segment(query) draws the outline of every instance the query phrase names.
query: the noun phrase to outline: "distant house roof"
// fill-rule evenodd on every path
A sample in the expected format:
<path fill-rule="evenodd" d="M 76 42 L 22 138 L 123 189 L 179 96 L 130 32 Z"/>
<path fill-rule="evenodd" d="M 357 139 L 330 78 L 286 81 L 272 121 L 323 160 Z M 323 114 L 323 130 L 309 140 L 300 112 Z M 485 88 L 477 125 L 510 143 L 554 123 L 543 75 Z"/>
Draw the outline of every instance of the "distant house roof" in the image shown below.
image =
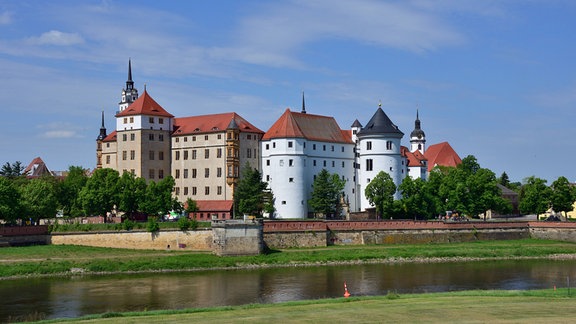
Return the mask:
<path fill-rule="evenodd" d="M 52 175 L 52 174 L 44 162 L 40 157 L 35 157 L 30 163 L 24 170 L 23 173 L 26 177 L 39 177 L 45 175 Z"/>
<path fill-rule="evenodd" d="M 423 166 L 425 161 L 427 160 L 425 156 L 417 150 L 413 152 L 410 152 L 408 148 L 404 146 L 401 146 L 401 155 L 406 157 L 408 161 L 408 166 L 411 167 L 421 167 Z"/>
<path fill-rule="evenodd" d="M 400 137 L 404 135 L 399 129 L 390 119 L 384 112 L 381 107 L 379 107 L 368 123 L 356 134 L 360 137 L 364 135 L 378 135 L 382 134 L 399 135 Z"/>
<path fill-rule="evenodd" d="M 461 159 L 448 142 L 443 142 L 441 143 L 435 144 L 428 147 L 423 155 L 428 159 L 428 171 L 430 171 L 437 165 L 444 166 L 455 167 L 463 161 Z"/>
<path fill-rule="evenodd" d="M 174 118 L 174 130 L 173 135 L 181 135 L 212 132 L 222 132 L 229 128 L 236 128 L 243 132 L 259 133 L 263 134 L 264 132 L 250 123 L 239 115 L 233 112 L 188 117 Z"/>
<path fill-rule="evenodd" d="M 198 208 L 198 212 L 231 212 L 233 205 L 233 200 L 195 200 Z"/>
<path fill-rule="evenodd" d="M 166 117 L 170 118 L 174 116 L 169 113 L 161 106 L 150 96 L 145 89 L 144 93 L 129 106 L 125 109 L 117 114 L 116 117 L 130 116 L 137 115 L 148 115 Z"/>
<path fill-rule="evenodd" d="M 333 117 L 324 116 L 305 113 L 292 112 L 289 108 L 284 113 L 270 128 L 263 136 L 263 140 L 269 140 L 275 138 L 304 138 L 308 140 L 316 141 L 342 143 L 353 143 L 350 136 L 350 133 L 342 130 Z"/>

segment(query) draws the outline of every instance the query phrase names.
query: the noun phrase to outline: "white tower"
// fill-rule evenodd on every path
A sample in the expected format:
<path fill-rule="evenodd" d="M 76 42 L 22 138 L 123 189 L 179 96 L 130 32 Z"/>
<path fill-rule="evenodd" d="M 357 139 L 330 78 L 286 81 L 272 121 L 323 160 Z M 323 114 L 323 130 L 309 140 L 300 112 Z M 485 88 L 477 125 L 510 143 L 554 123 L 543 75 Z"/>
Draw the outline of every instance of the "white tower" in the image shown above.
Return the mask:
<path fill-rule="evenodd" d="M 411 142 L 410 152 L 414 152 L 418 150 L 421 154 L 425 154 L 425 145 L 426 141 L 424 132 L 421 128 L 421 123 L 419 119 L 419 113 L 417 109 L 417 116 L 415 122 L 415 129 L 411 132 L 410 137 L 410 144 Z"/>
<path fill-rule="evenodd" d="M 132 79 L 131 65 L 131 61 L 129 58 L 128 75 L 128 79 L 126 82 L 126 87 L 122 91 L 121 100 L 119 104 L 119 112 L 121 112 L 133 103 L 138 97 L 138 90 L 134 87 L 134 83 Z"/>
<path fill-rule="evenodd" d="M 388 173 L 393 180 L 396 186 L 399 186 L 405 176 L 403 161 L 401 154 L 401 140 L 404 134 L 392 122 L 379 105 L 379 108 L 363 129 L 357 133 L 358 143 L 356 148 L 358 155 L 358 177 L 357 182 L 360 188 L 360 210 L 373 207 L 365 196 L 364 193 L 366 187 L 370 182 L 381 171 Z M 394 198 L 399 199 L 401 194 L 397 191 Z"/>

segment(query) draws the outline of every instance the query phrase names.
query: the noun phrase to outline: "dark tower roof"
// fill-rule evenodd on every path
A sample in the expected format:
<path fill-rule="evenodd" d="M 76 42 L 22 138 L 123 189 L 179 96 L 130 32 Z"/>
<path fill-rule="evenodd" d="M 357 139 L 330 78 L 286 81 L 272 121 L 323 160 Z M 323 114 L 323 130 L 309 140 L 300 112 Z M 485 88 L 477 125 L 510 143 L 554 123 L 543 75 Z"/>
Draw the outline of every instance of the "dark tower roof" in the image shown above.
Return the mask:
<path fill-rule="evenodd" d="M 362 124 L 357 120 L 359 119 L 356 119 L 351 126 L 353 128 L 357 127 L 362 128 Z"/>
<path fill-rule="evenodd" d="M 304 91 L 302 93 L 302 109 L 301 113 L 304 113 L 305 115 L 306 111 L 305 104 L 305 100 Z"/>
<path fill-rule="evenodd" d="M 412 138 L 416 137 L 417 138 L 423 138 L 425 137 L 425 133 L 424 132 L 421 128 L 421 123 L 419 119 L 419 113 L 417 109 L 417 116 L 415 122 L 415 129 L 411 132 L 410 137 Z"/>
<path fill-rule="evenodd" d="M 239 129 L 239 127 L 234 118 L 232 118 L 227 128 L 228 129 Z"/>
<path fill-rule="evenodd" d="M 134 87 L 134 83 L 132 79 L 131 64 L 131 59 L 129 59 L 128 75 L 128 79 L 126 82 L 126 90 L 132 90 Z"/>
<path fill-rule="evenodd" d="M 400 137 L 404 135 L 385 113 L 382 109 L 380 104 L 378 109 L 370 120 L 363 129 L 358 132 L 358 136 L 369 135 L 373 135 L 386 134 L 400 136 Z"/>
<path fill-rule="evenodd" d="M 104 125 L 104 111 L 102 111 L 102 116 L 100 132 L 99 136 L 97 137 L 97 141 L 100 141 L 106 138 L 107 134 L 106 129 Z"/>

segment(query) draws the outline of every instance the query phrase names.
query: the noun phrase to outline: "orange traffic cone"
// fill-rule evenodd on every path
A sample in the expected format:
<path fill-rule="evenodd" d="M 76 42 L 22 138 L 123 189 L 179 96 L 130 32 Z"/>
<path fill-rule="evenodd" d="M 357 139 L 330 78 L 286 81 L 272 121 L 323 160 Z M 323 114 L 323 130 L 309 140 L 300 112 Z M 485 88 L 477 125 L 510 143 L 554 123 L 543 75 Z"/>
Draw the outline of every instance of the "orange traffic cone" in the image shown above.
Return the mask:
<path fill-rule="evenodd" d="M 350 296 L 350 292 L 349 294 L 347 287 L 346 282 L 344 282 L 344 289 L 345 287 L 344 297 L 347 298 Z"/>

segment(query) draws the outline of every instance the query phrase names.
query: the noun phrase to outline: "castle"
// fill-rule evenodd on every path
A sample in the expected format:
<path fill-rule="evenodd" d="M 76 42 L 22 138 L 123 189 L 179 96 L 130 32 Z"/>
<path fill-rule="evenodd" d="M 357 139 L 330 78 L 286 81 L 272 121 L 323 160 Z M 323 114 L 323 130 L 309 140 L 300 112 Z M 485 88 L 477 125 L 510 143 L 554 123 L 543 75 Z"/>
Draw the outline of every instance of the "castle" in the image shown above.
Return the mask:
<path fill-rule="evenodd" d="M 149 181 L 158 181 L 169 175 L 175 179 L 174 195 L 181 203 L 190 198 L 196 201 L 200 211 L 194 215 L 200 219 L 230 219 L 233 215 L 232 203 L 235 186 L 246 163 L 260 171 L 275 196 L 275 218 L 307 218 L 311 211 L 308 204 L 315 175 L 323 169 L 346 180 L 342 201 L 350 212 L 359 212 L 372 208 L 364 194 L 364 189 L 381 170 L 387 172 L 398 186 L 406 176 L 425 179 L 432 168 L 437 165 L 455 166 L 461 162 L 460 158 L 447 142 L 436 144 L 426 148 L 426 139 L 417 111 L 414 131 L 410 133 L 410 148 L 400 145 L 404 134 L 389 118 L 380 105 L 365 127 L 356 119 L 349 130 L 342 130 L 333 117 L 310 114 L 306 111 L 304 96 L 300 113 L 287 109 L 265 133 L 235 112 L 186 117 L 174 117 L 152 98 L 146 90 L 140 96 L 134 85 L 130 60 L 126 85 L 122 92 L 116 119 L 116 129 L 108 135 L 104 123 L 104 114 L 97 142 L 97 168 L 111 168 L 121 172 L 130 172 Z M 400 193 L 396 191 L 395 198 L 400 198 Z"/>

